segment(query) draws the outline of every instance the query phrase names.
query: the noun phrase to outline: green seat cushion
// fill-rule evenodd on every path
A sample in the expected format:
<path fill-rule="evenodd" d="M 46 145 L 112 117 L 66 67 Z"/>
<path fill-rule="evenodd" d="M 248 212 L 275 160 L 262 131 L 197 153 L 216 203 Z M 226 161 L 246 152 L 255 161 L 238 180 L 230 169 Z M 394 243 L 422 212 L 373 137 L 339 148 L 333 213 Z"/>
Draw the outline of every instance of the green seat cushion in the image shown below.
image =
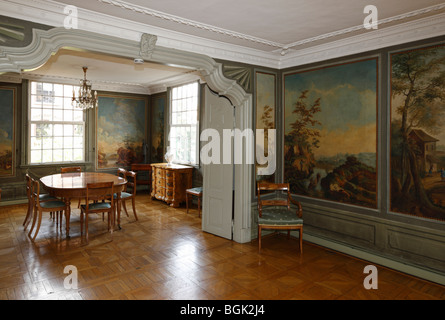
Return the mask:
<path fill-rule="evenodd" d="M 203 189 L 202 187 L 194 187 L 196 188 L 187 189 L 186 191 L 190 193 L 199 194 L 201 194 Z"/>
<path fill-rule="evenodd" d="M 285 207 L 263 207 L 262 216 L 258 218 L 258 224 L 263 225 L 277 225 L 281 226 L 292 225 L 303 225 L 303 219 L 298 217 L 295 210 L 289 210 Z"/>
<path fill-rule="evenodd" d="M 125 192 L 121 192 L 121 199 L 126 199 L 124 198 L 132 197 L 132 194 L 130 193 Z M 117 194 L 114 194 L 113 197 L 115 199 L 117 199 Z"/>
<path fill-rule="evenodd" d="M 53 200 L 58 200 L 58 199 L 48 194 L 39 194 L 39 199 L 40 201 Z"/>
<path fill-rule="evenodd" d="M 64 207 L 65 205 L 65 203 L 63 201 L 55 200 L 53 201 L 51 201 L 41 202 L 40 205 L 42 208 L 53 209 L 51 208 Z"/>
<path fill-rule="evenodd" d="M 98 203 L 93 203 L 89 204 L 89 210 L 96 210 L 109 209 L 111 208 L 111 204 L 108 202 L 96 202 Z M 82 205 L 80 206 L 84 209 L 86 209 L 86 205 Z"/>

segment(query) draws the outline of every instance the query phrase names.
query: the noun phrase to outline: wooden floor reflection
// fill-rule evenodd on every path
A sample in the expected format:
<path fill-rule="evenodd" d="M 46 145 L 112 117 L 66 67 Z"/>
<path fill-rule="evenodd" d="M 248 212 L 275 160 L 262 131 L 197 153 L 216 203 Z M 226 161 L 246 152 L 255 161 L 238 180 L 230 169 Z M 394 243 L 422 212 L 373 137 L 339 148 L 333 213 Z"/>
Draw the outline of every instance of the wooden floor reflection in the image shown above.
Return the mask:
<path fill-rule="evenodd" d="M 338 299 L 445 299 L 445 287 L 393 271 L 382 267 L 378 267 L 378 290 L 366 290 L 363 285 L 365 275 L 363 271 L 368 262 L 352 258 L 305 242 L 303 255 L 299 254 L 298 241 L 277 235 L 269 236 L 263 240 L 263 251 L 258 253 L 258 242 L 239 244 L 201 231 L 201 221 L 195 208 L 186 214 L 185 208 L 174 209 L 161 202 L 152 199 L 146 193 L 137 195 L 138 223 L 134 219 L 130 208 L 130 217 L 122 216 L 122 228 L 111 235 L 107 233 L 107 224 L 99 216 L 89 224 L 90 240 L 87 245 L 80 239 L 79 210 L 73 205 L 70 241 L 65 239 L 47 214 L 34 244 L 30 241 L 22 227 L 26 205 L 0 207 L 0 300 L 44 299 L 77 299 L 90 300 L 129 299 L 198 300 L 303 299 L 331 300 Z M 63 269 L 68 265 L 75 266 L 78 272 L 78 289 L 65 289 L 64 280 L 67 276 Z"/>

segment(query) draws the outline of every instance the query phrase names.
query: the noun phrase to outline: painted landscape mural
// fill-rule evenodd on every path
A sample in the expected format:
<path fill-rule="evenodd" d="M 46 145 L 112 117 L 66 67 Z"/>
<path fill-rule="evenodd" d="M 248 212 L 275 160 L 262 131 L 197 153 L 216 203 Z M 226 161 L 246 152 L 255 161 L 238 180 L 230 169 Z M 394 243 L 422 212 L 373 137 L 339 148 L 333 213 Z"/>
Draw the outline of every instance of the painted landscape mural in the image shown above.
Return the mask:
<path fill-rule="evenodd" d="M 445 45 L 394 53 L 390 55 L 391 71 L 391 158 L 390 162 L 391 174 L 391 211 L 427 218 L 445 220 L 445 123 L 442 119 L 445 115 Z"/>
<path fill-rule="evenodd" d="M 337 65 L 286 75 L 284 79 L 285 102 L 284 127 L 284 181 L 290 183 L 292 193 L 327 200 L 373 208 L 377 207 L 377 79 L 378 62 L 377 58 Z"/>
<path fill-rule="evenodd" d="M 152 130 L 151 141 L 152 139 L 151 148 L 151 163 L 160 163 L 164 161 L 164 128 L 165 114 L 166 96 L 160 96 L 154 99 L 152 109 Z"/>
<path fill-rule="evenodd" d="M 14 143 L 14 125 L 15 121 L 14 117 L 15 93 L 15 88 L 0 87 L 0 115 L 1 113 L 0 122 L 0 177 L 13 176 L 14 174 L 14 161 L 13 157 Z"/>
<path fill-rule="evenodd" d="M 146 128 L 145 124 L 147 104 L 147 100 L 143 98 L 133 97 L 104 96 L 99 95 L 99 105 L 97 109 L 97 144 L 98 148 L 97 163 L 98 169 L 115 168 L 125 166 L 129 166 L 133 163 L 142 163 L 144 159 L 143 144 L 145 137 Z"/>
<path fill-rule="evenodd" d="M 266 157 L 269 155 L 268 144 L 268 129 L 276 129 L 275 120 L 275 113 L 276 95 L 275 91 L 276 83 L 276 75 L 262 72 L 256 72 L 256 129 L 264 129 L 264 141 L 261 143 L 256 140 L 256 148 L 260 148 Z M 275 174 L 269 175 L 258 175 L 258 168 L 265 165 L 261 165 L 257 163 L 256 166 L 256 181 L 262 181 L 275 182 Z"/>

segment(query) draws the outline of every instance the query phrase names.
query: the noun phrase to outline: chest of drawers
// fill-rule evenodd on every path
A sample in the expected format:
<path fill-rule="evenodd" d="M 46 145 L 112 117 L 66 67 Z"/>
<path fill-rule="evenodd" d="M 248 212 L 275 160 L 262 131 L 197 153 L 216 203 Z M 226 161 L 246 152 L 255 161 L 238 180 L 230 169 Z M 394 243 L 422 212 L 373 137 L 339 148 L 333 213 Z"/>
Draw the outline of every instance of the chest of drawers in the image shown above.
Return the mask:
<path fill-rule="evenodd" d="M 174 207 L 179 207 L 180 204 L 186 200 L 186 189 L 192 188 L 192 179 L 193 167 L 174 164 L 169 165 L 166 163 L 156 163 L 152 164 L 152 188 L 151 197 L 164 201 Z"/>

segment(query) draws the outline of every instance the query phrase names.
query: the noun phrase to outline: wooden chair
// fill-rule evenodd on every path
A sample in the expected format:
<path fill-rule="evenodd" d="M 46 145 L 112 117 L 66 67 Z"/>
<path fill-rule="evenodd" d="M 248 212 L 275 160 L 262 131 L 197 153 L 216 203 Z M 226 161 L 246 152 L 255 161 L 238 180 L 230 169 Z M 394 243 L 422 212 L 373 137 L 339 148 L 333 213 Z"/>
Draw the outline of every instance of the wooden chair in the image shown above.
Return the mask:
<path fill-rule="evenodd" d="M 40 186 L 39 181 L 32 179 L 32 189 L 34 209 L 34 216 L 32 225 L 28 234 L 32 241 L 34 241 L 39 231 L 41 225 L 42 215 L 43 212 L 51 212 L 57 214 L 57 224 L 59 224 L 59 217 L 60 219 L 60 230 L 62 226 L 62 213 L 66 212 L 67 207 L 65 202 L 57 199 L 53 200 L 47 200 L 42 202 L 40 199 Z M 36 222 L 37 222 L 36 230 L 33 237 L 31 235 L 33 230 Z"/>
<path fill-rule="evenodd" d="M 132 201 L 132 207 L 134 216 L 136 221 L 138 221 L 135 204 L 135 200 L 137 184 L 136 172 L 132 171 L 125 171 L 125 175 L 124 176 L 127 181 L 127 185 L 125 187 L 124 191 L 121 192 L 121 202 L 127 216 L 129 216 L 126 205 L 126 202 L 130 200 Z M 115 208 L 117 204 L 117 194 L 114 194 Z M 119 176 L 119 172 L 118 170 L 118 174 Z"/>
<path fill-rule="evenodd" d="M 81 167 L 79 166 L 76 166 L 72 167 L 61 167 L 61 173 L 81 173 Z M 81 200 L 79 197 L 78 202 L 78 207 L 79 209 L 81 204 Z"/>
<path fill-rule="evenodd" d="M 87 184 L 86 204 L 80 206 L 81 210 L 80 214 L 81 234 L 83 236 L 83 226 L 85 223 L 85 228 L 86 238 L 88 242 L 88 214 L 101 214 L 108 213 L 108 231 L 112 231 L 113 224 L 114 220 L 114 203 L 113 199 L 114 191 L 114 182 L 102 182 L 100 183 L 91 183 Z"/>
<path fill-rule="evenodd" d="M 27 173 L 25 175 L 26 188 L 26 192 L 28 200 L 28 202 L 27 213 L 23 222 L 24 229 L 25 231 L 34 216 L 35 205 L 36 205 L 34 200 L 33 193 L 33 183 L 34 179 Z M 40 194 L 39 192 L 39 198 L 40 202 L 44 202 L 52 200 L 60 200 L 48 194 Z M 51 215 L 53 214 L 51 211 Z"/>
<path fill-rule="evenodd" d="M 196 196 L 198 199 L 198 212 L 199 218 L 201 215 L 201 207 L 202 191 L 202 187 L 195 187 L 197 188 L 186 189 L 186 211 L 188 214 L 189 206 L 189 197 Z"/>
<path fill-rule="evenodd" d="M 258 197 L 258 228 L 259 250 L 261 250 L 261 231 L 264 229 L 288 230 L 288 239 L 290 236 L 290 230 L 299 230 L 299 239 L 300 253 L 302 253 L 303 228 L 302 209 L 301 204 L 290 196 L 290 192 L 289 183 L 258 183 L 257 187 Z M 267 199 L 263 200 L 261 198 L 261 191 L 265 192 L 276 191 L 282 191 L 287 193 L 286 199 L 275 199 L 271 200 Z M 290 205 L 291 203 L 297 205 L 297 210 L 295 211 L 291 209 Z"/>

